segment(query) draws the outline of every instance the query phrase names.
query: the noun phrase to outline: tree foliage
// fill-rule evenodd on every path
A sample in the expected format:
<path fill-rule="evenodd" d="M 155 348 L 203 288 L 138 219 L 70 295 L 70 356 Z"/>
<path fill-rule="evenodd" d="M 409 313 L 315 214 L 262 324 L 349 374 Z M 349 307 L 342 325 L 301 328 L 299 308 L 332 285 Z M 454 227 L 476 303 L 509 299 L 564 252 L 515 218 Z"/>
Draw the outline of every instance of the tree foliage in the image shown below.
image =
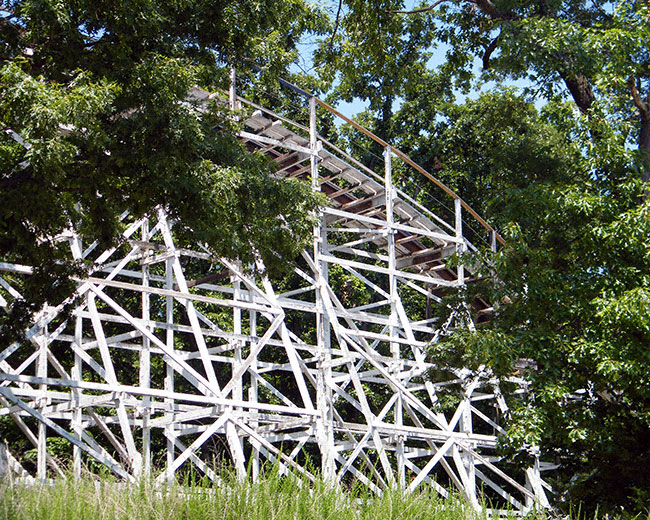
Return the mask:
<path fill-rule="evenodd" d="M 0 189 L 0 256 L 3 260 L 36 267 L 35 274 L 21 289 L 25 298 L 0 317 L 3 334 L 9 335 L 24 326 L 24 319 L 45 302 L 56 303 L 72 291 L 71 275 L 82 273 L 87 266 L 70 263 L 67 244 L 54 238 L 73 226 L 88 244 L 97 239 L 102 247 L 110 246 L 118 235 L 121 214 L 143 215 L 162 205 L 177 222 L 185 239 L 207 244 L 216 255 L 241 259 L 245 264 L 254 262 L 253 252 L 257 250 L 271 272 L 280 272 L 310 236 L 310 216 L 319 201 L 305 184 L 273 178 L 273 169 L 264 157 L 248 153 L 235 137 L 236 126 L 218 102 L 200 109 L 188 95 L 195 85 L 212 91 L 227 86 L 228 64 L 259 65 L 268 76 L 281 72 L 295 57 L 296 44 L 303 33 L 321 31 L 327 22 L 321 11 L 302 0 L 282 2 L 242 0 L 203 2 L 194 0 L 160 1 L 17 0 L 4 2 L 0 16 Z"/>
<path fill-rule="evenodd" d="M 315 57 L 322 80 L 334 83 L 332 97 L 368 100 L 370 109 L 362 117 L 382 138 L 390 139 L 460 193 L 465 200 L 498 225 L 508 244 L 496 256 L 485 251 L 486 278 L 468 286 L 464 301 L 450 299 L 441 314 L 480 295 L 494 306 L 493 316 L 475 334 L 455 334 L 430 352 L 441 364 L 488 365 L 498 374 L 509 375 L 525 360 L 532 393 L 513 408 L 507 452 L 538 441 L 560 466 L 555 478 L 562 497 L 585 501 L 586 507 L 635 512 L 647 508 L 650 459 L 650 303 L 650 208 L 648 200 L 650 169 L 650 15 L 647 2 L 636 0 L 601 2 L 585 0 L 442 0 L 408 9 L 403 1 L 344 0 L 332 32 L 324 37 Z M 227 65 L 254 65 L 270 76 L 287 69 L 302 33 L 324 31 L 329 21 L 305 0 L 157 1 L 13 0 L 0 10 L 0 116 L 3 132 L 0 136 L 0 258 L 37 267 L 21 288 L 26 298 L 0 317 L 3 335 L 46 301 L 57 302 L 72 290 L 71 275 L 82 273 L 85 265 L 66 262 L 65 244 L 53 238 L 73 225 L 87 239 L 110 245 L 120 228 L 119 215 L 127 210 L 139 216 L 162 204 L 182 225 L 182 239 L 206 242 L 216 254 L 252 261 L 256 249 L 271 270 L 278 271 L 310 235 L 309 213 L 318 202 L 305 186 L 272 178 L 267 161 L 245 151 L 232 136 L 236 125 L 215 103 L 207 112 L 197 110 L 187 94 L 195 84 L 210 89 L 225 87 Z M 458 102 L 459 96 L 504 80 L 526 80 L 524 91 L 495 89 L 472 101 Z M 426 203 L 431 186 L 396 169 L 395 176 L 407 191 Z M 339 272 L 332 275 L 352 299 L 364 298 Z M 306 78 L 305 84 L 321 86 L 322 82 Z M 446 53 L 438 65 L 431 58 Z"/>
<path fill-rule="evenodd" d="M 539 441 L 544 448 L 543 456 L 561 464 L 554 477 L 561 499 L 584 501 L 584 507 L 630 512 L 647 510 L 650 452 L 649 308 L 650 274 L 650 209 L 647 201 L 650 151 L 650 74 L 647 45 L 649 27 L 646 1 L 603 2 L 552 0 L 445 0 L 407 8 L 404 2 L 381 3 L 357 0 L 344 3 L 349 8 L 329 62 L 355 60 L 360 51 L 389 78 L 382 80 L 395 88 L 390 125 L 393 140 L 499 227 L 508 244 L 495 257 L 486 251 L 486 280 L 468 285 L 465 302 L 450 298 L 449 305 L 467 305 L 477 294 L 493 303 L 494 315 L 474 334 L 456 334 L 430 352 L 441 363 L 475 366 L 485 363 L 504 376 L 523 370 L 534 391 L 516 405 L 510 418 L 510 449 Z M 359 34 L 380 34 L 383 41 L 405 41 L 423 46 L 409 51 L 416 60 L 403 71 L 386 66 L 406 49 L 396 44 L 397 52 L 371 41 L 360 50 L 353 47 Z M 429 186 L 408 176 L 402 180 L 424 202 Z M 385 127 L 384 113 L 372 104 L 363 119 Z M 498 81 L 526 80 L 524 91 L 499 90 Z M 341 84 L 354 86 L 365 74 L 350 66 Z M 457 98 L 480 86 L 486 94 L 460 103 Z M 344 95 L 370 99 L 368 90 L 351 88 Z M 438 49 L 446 54 L 437 66 L 429 53 Z M 430 41 L 423 41 L 421 27 L 426 27 Z M 488 91 L 493 80 L 498 90 Z"/>

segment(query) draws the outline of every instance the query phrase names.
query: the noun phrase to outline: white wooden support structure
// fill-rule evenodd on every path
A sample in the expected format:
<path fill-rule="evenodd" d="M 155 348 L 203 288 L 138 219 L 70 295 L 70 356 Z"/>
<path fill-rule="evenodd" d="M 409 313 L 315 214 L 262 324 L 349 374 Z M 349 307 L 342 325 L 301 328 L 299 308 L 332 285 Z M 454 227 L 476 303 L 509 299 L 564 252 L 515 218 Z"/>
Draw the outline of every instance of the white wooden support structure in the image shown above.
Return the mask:
<path fill-rule="evenodd" d="M 441 291 L 461 291 L 473 275 L 471 265 L 448 266 L 446 258 L 475 248 L 463 232 L 467 218 L 486 230 L 486 247 L 496 251 L 500 237 L 458 197 L 400 152 L 362 128 L 361 132 L 384 147 L 384 171 L 372 171 L 318 135 L 317 110 L 336 110 L 308 95 L 309 127 L 304 127 L 259 106 L 237 97 L 234 72 L 227 103 L 242 116 L 242 138 L 278 162 L 278 175 L 302 179 L 331 198 L 313 229 L 313 243 L 296 262 L 293 273 L 281 284 L 267 278 L 262 264 L 246 270 L 235 260 L 212 257 L 201 243 L 190 249 L 177 247 L 173 223 L 162 208 L 146 218 L 124 216 L 126 227 L 121 245 L 106 252 L 82 242 L 72 229 L 66 235 L 72 259 L 84 259 L 94 265 L 88 278 L 79 280 L 73 312 L 63 316 L 61 301 L 37 315 L 23 342 L 0 348 L 0 414 L 9 415 L 39 453 L 35 465 L 17 463 L 42 480 L 60 472 L 48 451 L 48 439 L 59 438 L 68 443 L 75 477 L 91 462 L 103 464 L 120 477 L 131 481 L 161 469 L 159 481 L 172 481 L 192 468 L 218 482 L 219 465 L 227 458 L 243 479 L 248 469 L 255 479 L 266 461 L 278 464 L 283 472 L 297 472 L 313 480 L 306 463 L 319 463 L 323 477 L 333 484 L 356 480 L 378 493 L 394 484 L 413 490 L 422 485 L 432 486 L 443 495 L 460 490 L 477 509 L 483 497 L 513 507 L 521 514 L 549 504 L 537 461 L 520 476 L 508 474 L 497 451 L 498 419 L 508 410 L 497 380 L 485 369 L 475 372 L 459 368 L 440 380 L 428 379 L 433 365 L 426 359 L 426 346 L 461 327 L 473 327 L 472 309 L 454 313 L 446 323 L 438 323 L 425 314 L 425 305 L 439 305 Z M 429 176 L 453 202 L 451 222 L 414 201 L 393 183 L 393 166 L 399 161 Z M 21 278 L 29 277 L 33 268 L 0 261 L 0 305 L 5 306 L 18 297 Z M 455 388 L 460 401 L 452 411 L 440 410 L 440 394 Z M 192 98 L 207 103 L 210 95 L 196 89 Z"/>

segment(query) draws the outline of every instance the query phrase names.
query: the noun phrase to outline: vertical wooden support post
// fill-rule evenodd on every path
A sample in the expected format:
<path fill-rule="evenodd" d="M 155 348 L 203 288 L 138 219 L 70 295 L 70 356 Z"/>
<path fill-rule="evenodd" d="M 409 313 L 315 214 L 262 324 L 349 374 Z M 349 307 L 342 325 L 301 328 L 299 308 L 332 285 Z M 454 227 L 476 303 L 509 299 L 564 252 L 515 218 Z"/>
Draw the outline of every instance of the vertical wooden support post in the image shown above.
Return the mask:
<path fill-rule="evenodd" d="M 496 252 L 497 250 L 497 245 L 496 232 L 493 228 L 489 233 L 490 239 L 490 247 L 492 252 Z"/>
<path fill-rule="evenodd" d="M 466 492 L 471 501 L 478 506 L 478 500 L 476 494 L 476 475 L 474 458 L 470 453 L 463 451 L 461 456 L 467 476 L 466 488 Z M 469 435 L 473 434 L 473 429 L 471 409 L 471 400 L 469 395 L 465 394 L 463 401 L 461 404 L 462 408 L 459 427 L 460 431 Z"/>
<path fill-rule="evenodd" d="M 81 390 L 80 389 L 73 393 L 73 399 L 75 407 L 73 413 L 72 427 L 76 437 L 80 442 L 82 439 L 82 409 L 80 405 Z M 77 445 L 73 445 L 73 474 L 75 479 L 81 478 L 81 450 Z M 79 316 L 75 316 L 75 346 L 77 350 L 82 350 L 83 318 Z M 73 380 L 78 381 L 82 381 L 83 364 L 81 357 L 75 352 L 74 360 L 74 364 L 71 375 Z"/>
<path fill-rule="evenodd" d="M 236 86 L 236 71 L 232 66 L 230 69 L 230 76 L 229 99 L 229 105 L 231 110 L 233 111 L 237 109 Z"/>
<path fill-rule="evenodd" d="M 83 362 L 81 356 L 77 353 L 82 350 L 83 334 L 83 319 L 78 313 L 74 317 L 75 328 L 74 329 L 74 341 L 75 347 L 74 362 L 71 372 L 71 379 L 79 382 L 83 380 Z M 72 391 L 71 399 L 74 407 L 72 413 L 71 427 L 77 440 L 81 442 L 83 431 L 83 419 L 81 403 L 82 390 L 79 388 Z M 73 478 L 77 480 L 81 477 L 81 471 L 82 463 L 81 456 L 82 452 L 78 445 L 73 444 Z M 71 241 L 71 251 L 75 260 L 81 260 L 83 256 L 82 239 L 78 236 L 74 236 Z"/>
<path fill-rule="evenodd" d="M 0 443 L 0 481 L 3 481 L 8 478 L 11 478 L 11 474 L 9 464 L 9 460 L 7 451 L 7 447 L 5 443 Z M 10 480 L 11 485 L 12 485 Z"/>
<path fill-rule="evenodd" d="M 318 159 L 317 152 L 318 140 L 316 114 L 316 98 L 312 96 L 309 100 L 310 130 L 310 145 L 311 155 L 310 159 L 312 188 L 315 191 L 320 191 L 320 186 L 318 176 Z"/>
<path fill-rule="evenodd" d="M 233 333 L 240 336 L 242 333 L 242 312 L 240 307 L 233 307 Z M 232 368 L 233 375 L 238 369 L 242 362 L 242 345 L 240 340 L 236 340 L 234 343 L 234 362 Z M 241 301 L 241 282 L 237 276 L 234 273 L 231 278 L 233 286 L 233 301 Z M 240 378 L 235 384 L 233 391 L 233 397 L 235 400 L 242 401 L 243 391 L 242 379 Z"/>
<path fill-rule="evenodd" d="M 395 276 L 396 268 L 395 234 L 394 221 L 394 190 L 392 180 L 392 156 L 391 147 L 387 146 L 384 151 L 385 165 L 385 200 L 386 228 L 389 271 L 389 288 L 391 312 L 390 324 L 391 330 L 390 336 L 394 336 L 394 328 L 397 320 L 396 301 L 398 297 L 397 288 L 397 280 Z M 396 352 L 399 358 L 399 343 L 391 343 L 391 351 Z"/>
<path fill-rule="evenodd" d="M 526 489 L 532 493 L 534 493 L 534 488 L 528 470 L 525 473 L 525 485 Z M 535 502 L 531 496 L 525 495 L 524 499 L 526 510 L 530 511 L 533 507 Z"/>
<path fill-rule="evenodd" d="M 457 446 L 454 446 L 454 453 L 459 455 L 459 460 L 458 464 L 462 465 L 465 475 L 463 476 L 464 486 L 464 493 L 476 509 L 478 504 L 476 493 L 474 461 L 472 456 L 464 450 L 461 451 Z M 459 430 L 465 433 L 471 434 L 473 430 L 472 426 L 471 403 L 470 397 L 471 393 L 469 387 L 464 390 L 465 395 L 463 400 L 460 404 L 461 410 L 461 414 L 459 422 Z M 461 242 L 456 244 L 456 250 L 457 254 L 462 255 L 466 250 L 463 237 L 462 214 L 462 200 L 458 197 L 454 199 L 455 219 L 455 235 Z M 464 265 L 460 261 L 457 267 L 457 278 L 458 284 L 462 287 L 465 283 L 465 278 Z"/>
<path fill-rule="evenodd" d="M 462 203 L 460 198 L 454 199 L 455 207 L 455 230 L 456 238 L 463 240 L 462 215 Z M 457 269 L 458 284 L 462 286 L 465 282 L 464 266 L 460 262 Z M 463 254 L 465 251 L 465 246 L 464 241 L 457 244 L 456 249 L 458 254 Z"/>
<path fill-rule="evenodd" d="M 150 397 L 143 394 L 142 401 L 142 440 L 143 474 L 149 476 L 151 468 L 151 429 L 149 424 L 150 420 Z M 141 388 L 146 389 L 150 388 L 151 369 L 150 368 L 150 351 L 151 347 L 149 338 L 143 335 L 142 342 L 142 348 L 140 352 L 140 360 L 139 383 Z M 151 318 L 150 309 L 150 294 L 145 290 L 142 294 L 141 300 L 142 308 L 142 319 L 145 327 L 149 330 L 151 328 L 149 324 Z M 143 257 L 142 274 L 142 287 L 149 287 L 150 283 L 150 279 L 149 266 L 145 263 L 148 259 L 151 250 L 147 249 L 147 254 Z M 145 217 L 142 222 L 141 229 L 142 241 L 146 243 L 150 240 L 149 220 Z"/>
<path fill-rule="evenodd" d="M 320 414 L 316 420 L 317 438 L 321 455 L 321 471 L 325 480 L 332 483 L 335 481 L 335 461 L 333 427 L 333 404 L 331 388 L 331 367 L 330 322 L 323 304 L 323 294 L 328 284 L 328 263 L 321 260 L 321 254 L 325 252 L 327 245 L 327 233 L 324 217 L 318 225 L 314 226 L 313 235 L 313 241 L 314 263 L 317 269 L 316 277 L 317 287 L 315 293 L 317 313 L 316 319 L 318 356 L 317 377 L 317 408 Z M 318 173 L 318 141 L 316 117 L 316 100 L 313 96 L 309 100 L 310 122 L 310 145 L 311 155 L 310 159 L 311 169 L 312 189 L 316 192 L 320 191 L 320 185 Z"/>
<path fill-rule="evenodd" d="M 46 463 L 47 461 L 47 432 L 45 423 L 39 420 L 38 427 L 37 462 L 37 478 L 42 481 L 46 481 L 47 475 Z M 42 333 L 38 336 L 39 354 L 37 360 L 37 377 L 43 378 L 47 378 L 47 326 L 44 326 Z M 37 401 L 40 408 L 45 408 L 47 401 L 45 394 L 47 390 L 47 385 L 39 385 L 40 396 Z"/>
<path fill-rule="evenodd" d="M 174 478 L 174 471 L 173 467 L 175 456 L 175 445 L 174 440 L 176 435 L 173 422 L 175 415 L 175 405 L 174 400 L 170 398 L 165 398 L 165 405 L 166 413 L 168 420 L 165 429 L 165 435 L 167 439 L 167 481 L 171 484 Z M 172 328 L 174 320 L 174 304 L 173 297 L 167 295 L 166 300 L 166 323 L 167 327 L 166 336 L 166 345 L 169 350 L 174 350 L 174 332 Z M 166 392 L 174 392 L 174 370 L 171 363 L 166 363 L 166 375 L 164 383 L 164 388 Z M 174 259 L 170 258 L 166 260 L 166 290 L 173 290 L 173 267 Z"/>
<path fill-rule="evenodd" d="M 389 276 L 389 291 L 390 305 L 389 334 L 391 338 L 397 336 L 397 324 L 399 319 L 397 309 L 397 301 L 399 297 L 397 286 L 396 269 L 396 251 L 394 217 L 394 188 L 392 180 L 392 153 L 390 145 L 385 147 L 384 153 L 385 165 L 385 204 L 387 245 Z M 400 487 L 406 487 L 405 474 L 404 441 L 404 435 L 397 435 L 395 439 L 397 466 L 397 477 Z M 401 371 L 401 361 L 400 343 L 391 341 L 390 349 L 393 359 L 392 370 L 395 375 Z M 403 422 L 403 408 L 402 395 L 398 394 L 394 410 L 394 416 L 395 424 L 401 426 Z"/>
<path fill-rule="evenodd" d="M 258 373 L 257 375 L 258 365 L 256 356 L 249 369 L 251 375 L 250 386 L 248 390 L 248 398 L 250 402 L 257 403 L 259 398 L 258 385 Z M 258 479 L 260 471 L 260 453 L 256 444 L 252 445 L 251 464 L 252 477 L 255 482 Z M 255 346 L 255 342 L 253 338 L 257 338 L 257 312 L 252 310 L 249 313 L 249 335 L 252 339 L 251 344 L 251 349 Z M 252 429 L 256 430 L 258 426 L 258 422 L 253 420 L 249 424 Z M 248 293 L 249 297 L 249 302 L 253 303 L 254 299 L 253 291 L 249 289 Z"/>
<path fill-rule="evenodd" d="M 238 338 L 234 343 L 234 361 L 232 365 L 232 375 L 237 372 L 242 363 L 242 343 Z M 233 333 L 237 335 L 242 335 L 242 311 L 240 307 L 233 306 Z M 232 393 L 233 400 L 243 401 L 243 375 L 236 381 Z M 233 300 L 238 301 L 242 300 L 241 289 L 241 280 L 233 273 L 232 277 L 233 291 Z M 243 439 L 240 435 L 237 441 L 241 447 L 243 453 Z M 237 264 L 241 272 L 241 265 L 237 263 Z M 241 479 L 245 475 L 240 475 Z"/>

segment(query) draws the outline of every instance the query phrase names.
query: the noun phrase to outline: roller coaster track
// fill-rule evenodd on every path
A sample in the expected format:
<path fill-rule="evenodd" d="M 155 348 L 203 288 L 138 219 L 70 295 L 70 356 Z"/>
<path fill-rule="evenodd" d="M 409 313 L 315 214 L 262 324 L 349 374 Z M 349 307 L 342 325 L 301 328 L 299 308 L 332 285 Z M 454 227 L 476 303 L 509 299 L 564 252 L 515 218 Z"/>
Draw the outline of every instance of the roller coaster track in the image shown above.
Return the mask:
<path fill-rule="evenodd" d="M 92 276 L 78 280 L 73 313 L 62 314 L 63 304 L 47 307 L 37 316 L 23 343 L 13 344 L 0 353 L 0 414 L 9 416 L 39 454 L 33 468 L 6 449 L 0 451 L 0 464 L 16 478 L 39 479 L 65 474 L 47 439 L 58 438 L 68 447 L 75 475 L 93 460 L 129 482 L 162 467 L 155 479 L 169 482 L 191 465 L 217 482 L 220 472 L 212 465 L 215 455 L 226 456 L 240 475 L 256 478 L 267 461 L 313 480 L 308 459 L 320 465 L 321 476 L 336 482 L 358 481 L 378 493 L 395 484 L 414 491 L 419 485 L 431 485 L 444 496 L 457 489 L 476 510 L 488 498 L 496 515 L 505 507 L 522 514 L 548 503 L 536 451 L 531 447 L 532 466 L 511 470 L 497 452 L 497 436 L 505 432 L 499 423 L 509 407 L 489 369 L 453 369 L 441 381 L 428 377 L 434 367 L 426 358 L 426 346 L 461 327 L 475 327 L 470 309 L 455 309 L 445 324 L 423 314 L 424 304 L 441 304 L 441 292 L 460 291 L 473 275 L 470 266 L 449 267 L 445 258 L 476 248 L 463 231 L 470 225 L 483 230 L 486 244 L 494 249 L 502 242 L 495 230 L 454 193 L 407 156 L 314 97 L 290 85 L 309 105 L 309 125 L 303 125 L 236 95 L 233 81 L 229 100 L 194 88 L 190 99 L 199 110 L 215 97 L 231 106 L 240 123 L 239 136 L 249 149 L 262 151 L 277 164 L 277 176 L 308 181 L 330 199 L 314 229 L 313 247 L 303 252 L 290 280 L 269 281 L 261 264 L 253 272 L 234 261 L 213 257 L 199 243 L 191 250 L 176 246 L 173 222 L 163 209 L 146 218 L 124 217 L 126 228 L 121 246 L 103 252 L 71 231 L 61 239 L 69 242 L 71 258 L 93 260 Z M 318 134 L 318 110 L 337 116 L 385 149 L 383 170 L 374 172 Z M 393 184 L 392 171 L 399 162 L 427 177 L 448 200 L 453 212 L 445 217 L 415 201 Z M 19 279 L 32 273 L 32 267 L 0 262 L 0 306 L 19 296 Z M 452 410 L 441 407 L 441 396 L 455 395 Z M 165 460 L 151 460 L 163 448 Z M 476 312 L 490 307 L 478 300 Z M 217 270 L 219 278 L 199 276 Z"/>

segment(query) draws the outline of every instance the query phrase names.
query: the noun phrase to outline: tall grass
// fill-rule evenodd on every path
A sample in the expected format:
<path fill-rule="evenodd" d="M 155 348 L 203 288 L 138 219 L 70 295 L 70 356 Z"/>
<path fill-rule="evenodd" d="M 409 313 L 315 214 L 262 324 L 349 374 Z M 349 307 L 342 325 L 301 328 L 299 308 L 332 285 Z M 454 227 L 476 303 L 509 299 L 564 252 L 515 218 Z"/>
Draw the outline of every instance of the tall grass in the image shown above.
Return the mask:
<path fill-rule="evenodd" d="M 59 520 L 124 520 L 128 519 L 159 520 L 197 520 L 201 519 L 240 520 L 326 520 L 398 520 L 424 519 L 447 520 L 466 520 L 486 517 L 473 512 L 457 498 L 441 499 L 434 490 L 424 487 L 416 493 L 407 494 L 397 489 L 390 490 L 379 496 L 359 489 L 343 490 L 321 481 L 308 485 L 297 477 L 280 476 L 275 470 L 253 483 L 249 480 L 241 481 L 226 475 L 221 486 L 208 485 L 203 482 L 190 482 L 161 489 L 144 482 L 128 486 L 106 478 L 94 480 L 89 477 L 28 486 L 7 481 L 0 484 L 0 519 Z"/>

